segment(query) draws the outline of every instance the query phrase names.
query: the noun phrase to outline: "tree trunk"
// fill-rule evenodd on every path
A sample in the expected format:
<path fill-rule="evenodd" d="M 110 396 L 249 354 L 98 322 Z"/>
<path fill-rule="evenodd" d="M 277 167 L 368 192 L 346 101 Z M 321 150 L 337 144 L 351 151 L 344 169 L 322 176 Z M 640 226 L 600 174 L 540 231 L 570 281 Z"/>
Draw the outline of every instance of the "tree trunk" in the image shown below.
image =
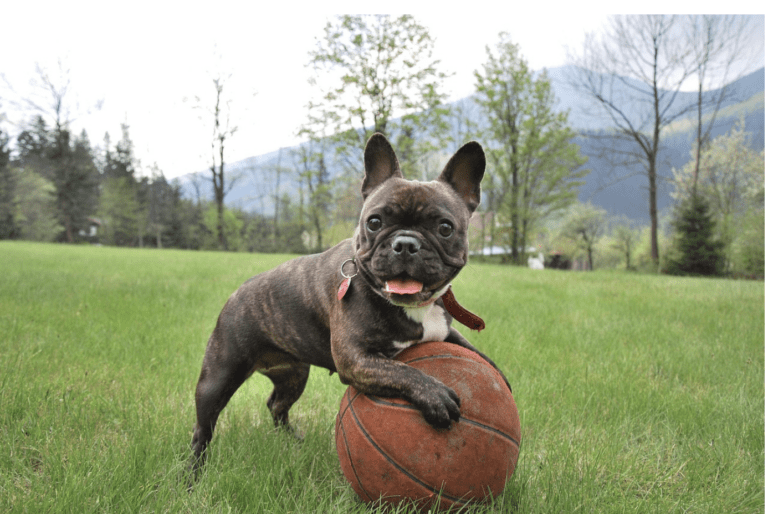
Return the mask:
<path fill-rule="evenodd" d="M 655 156 L 651 161 L 648 173 L 649 187 L 649 210 L 651 226 L 650 243 L 651 247 L 650 250 L 652 262 L 658 271 L 659 264 L 658 233 L 657 193 L 655 162 Z"/>

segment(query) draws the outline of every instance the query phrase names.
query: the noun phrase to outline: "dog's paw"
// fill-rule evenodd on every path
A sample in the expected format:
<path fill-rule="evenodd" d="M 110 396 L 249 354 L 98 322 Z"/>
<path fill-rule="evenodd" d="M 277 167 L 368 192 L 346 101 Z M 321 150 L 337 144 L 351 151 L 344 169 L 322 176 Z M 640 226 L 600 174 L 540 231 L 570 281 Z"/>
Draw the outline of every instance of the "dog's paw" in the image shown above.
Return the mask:
<path fill-rule="evenodd" d="M 449 428 L 452 421 L 458 421 L 460 417 L 460 399 L 454 390 L 446 386 L 437 380 L 430 377 L 431 381 L 426 383 L 422 389 L 415 395 L 412 402 L 421 412 L 427 422 L 435 428 L 440 429 Z"/>

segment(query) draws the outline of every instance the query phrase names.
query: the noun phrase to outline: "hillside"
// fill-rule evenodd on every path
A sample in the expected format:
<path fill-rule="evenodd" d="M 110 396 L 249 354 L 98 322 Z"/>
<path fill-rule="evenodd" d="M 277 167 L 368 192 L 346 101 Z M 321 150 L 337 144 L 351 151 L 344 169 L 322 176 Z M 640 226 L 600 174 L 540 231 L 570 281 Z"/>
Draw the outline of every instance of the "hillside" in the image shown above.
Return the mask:
<path fill-rule="evenodd" d="M 647 180 L 638 169 L 611 163 L 609 159 L 600 155 L 600 151 L 594 140 L 586 135 L 610 129 L 610 125 L 595 112 L 588 97 L 570 87 L 569 78 L 574 69 L 565 66 L 547 70 L 555 93 L 559 110 L 569 110 L 570 124 L 582 133 L 575 141 L 589 159 L 585 167 L 590 171 L 579 194 L 580 201 L 589 201 L 605 209 L 612 215 L 623 215 L 641 224 L 648 222 L 647 190 Z M 754 149 L 763 150 L 765 141 L 765 69 L 763 68 L 730 84 L 712 133 L 713 137 L 726 133 L 740 117 L 744 116 L 747 130 L 753 134 L 752 141 Z M 228 205 L 267 214 L 272 212 L 273 186 L 264 181 L 263 171 L 278 167 L 293 168 L 291 148 L 285 148 L 226 165 L 226 174 L 240 176 L 236 186 L 225 198 Z M 664 133 L 662 156 L 659 165 L 658 209 L 662 213 L 670 207 L 672 200 L 670 196 L 671 186 L 666 179 L 672 178 L 672 167 L 681 167 L 689 160 L 691 144 L 695 134 L 695 119 L 684 119 L 678 121 Z M 280 183 L 280 192 L 297 198 L 299 187 L 293 173 L 283 173 Z M 196 193 L 188 174 L 181 179 L 185 196 L 194 197 Z M 681 104 L 695 101 L 696 93 L 679 93 L 677 100 Z M 457 100 L 452 105 L 474 106 L 473 97 Z M 205 184 L 201 194 L 211 198 L 210 185 Z M 330 169 L 331 176 L 339 171 Z M 634 116 L 640 117 L 642 113 L 637 111 Z M 711 91 L 712 96 L 720 91 Z"/>

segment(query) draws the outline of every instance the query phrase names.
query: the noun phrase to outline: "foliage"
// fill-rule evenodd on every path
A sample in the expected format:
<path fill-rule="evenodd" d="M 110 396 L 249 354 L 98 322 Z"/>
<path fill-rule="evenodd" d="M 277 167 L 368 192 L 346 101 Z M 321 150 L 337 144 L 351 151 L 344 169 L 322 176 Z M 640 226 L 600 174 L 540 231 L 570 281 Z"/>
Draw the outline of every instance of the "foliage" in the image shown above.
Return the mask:
<path fill-rule="evenodd" d="M 438 70 L 439 61 L 432 58 L 433 40 L 427 30 L 410 15 L 393 16 L 387 15 L 364 16 L 343 15 L 326 25 L 324 35 L 310 53 L 310 62 L 316 73 L 311 82 L 321 90 L 321 95 L 310 103 L 308 120 L 302 130 L 320 137 L 329 136 L 340 161 L 350 173 L 357 173 L 362 169 L 361 150 L 372 132 L 384 133 L 392 143 L 399 157 L 402 170 L 407 177 L 413 178 L 431 152 L 439 149 L 447 131 L 445 120 L 446 110 L 439 105 L 446 97 L 440 90 L 446 74 Z"/>
<path fill-rule="evenodd" d="M 136 195 L 136 184 L 128 177 L 108 178 L 103 180 L 98 214 L 103 222 L 103 233 L 100 239 L 104 244 L 120 246 L 134 246 L 138 235 L 139 213 L 139 207 Z"/>
<path fill-rule="evenodd" d="M 560 233 L 562 237 L 570 240 L 581 250 L 586 253 L 589 269 L 594 270 L 594 264 L 593 253 L 597 242 L 604 232 L 606 224 L 606 213 L 604 209 L 589 204 L 575 203 L 568 212 L 562 225 Z"/>
<path fill-rule="evenodd" d="M 16 212 L 15 217 L 18 228 L 18 238 L 26 240 L 48 242 L 54 241 L 62 231 L 63 227 L 58 220 L 55 201 L 55 188 L 53 184 L 32 170 L 15 169 L 17 180 L 15 195 L 15 202 Z"/>
<path fill-rule="evenodd" d="M 615 249 L 621 251 L 624 261 L 626 270 L 632 269 L 632 253 L 639 238 L 639 233 L 626 223 L 614 226 L 612 236 L 612 241 L 611 246 Z"/>
<path fill-rule="evenodd" d="M 715 238 L 715 222 L 709 210 L 707 202 L 702 196 L 695 194 L 679 204 L 672 225 L 676 235 L 673 246 L 673 253 L 667 265 L 667 271 L 672 274 L 679 275 L 693 275 L 710 276 L 722 274 L 724 269 L 724 242 Z"/>
<path fill-rule="evenodd" d="M 518 45 L 511 43 L 507 34 L 502 32 L 494 54 L 487 46 L 487 59 L 482 72 L 475 71 L 477 100 L 489 122 L 487 131 L 489 171 L 493 178 L 489 185 L 495 189 L 493 196 L 495 204 L 488 207 L 502 213 L 509 225 L 507 245 L 511 251 L 513 263 L 525 264 L 525 249 L 538 224 L 551 213 L 563 209 L 576 199 L 579 178 L 587 174 L 588 170 L 576 170 L 587 161 L 580 154 L 578 146 L 570 142 L 576 134 L 568 126 L 568 113 L 554 111 L 555 99 L 546 71 L 535 77 L 520 53 Z"/>
<path fill-rule="evenodd" d="M 95 165 L 87 135 L 84 131 L 72 144 L 70 140 L 70 134 L 66 129 L 52 134 L 53 142 L 47 153 L 49 175 L 45 177 L 54 184 L 59 221 L 64 228 L 64 232 L 59 239 L 69 242 L 74 242 L 79 231 L 88 229 L 88 217 L 95 209 L 98 202 L 98 172 Z"/>
<path fill-rule="evenodd" d="M 16 185 L 15 181 L 15 177 L 10 166 L 10 156 L 9 137 L 0 128 L 0 239 L 10 239 L 15 237 L 17 230 L 16 226 L 14 201 Z"/>
<path fill-rule="evenodd" d="M 238 219 L 234 212 L 225 208 L 223 212 L 223 216 L 220 221 L 217 205 L 211 204 L 205 213 L 204 218 L 204 223 L 206 227 L 211 234 L 219 234 L 218 228 L 220 223 L 229 248 L 236 252 L 240 247 L 240 232 L 243 226 L 242 220 Z M 219 242 L 218 235 L 215 239 L 208 240 L 205 249 L 217 249 Z"/>
<path fill-rule="evenodd" d="M 28 187 L 38 184 L 52 184 L 57 225 L 47 221 L 45 211 L 40 213 L 42 225 L 32 230 L 26 229 L 23 237 L 36 237 L 35 233 L 47 238 L 49 229 L 60 225 L 62 231 L 56 236 L 59 241 L 75 242 L 79 237 L 79 233 L 88 229 L 88 217 L 94 214 L 98 200 L 98 188 L 99 176 L 88 137 L 84 130 L 74 141 L 65 125 L 57 125 L 52 129 L 48 128 L 42 116 L 36 116 L 17 136 L 17 157 L 11 161 L 10 166 L 15 169 L 14 175 L 18 181 L 24 181 L 25 189 L 16 193 L 15 203 L 23 200 L 17 197 L 22 193 L 27 200 L 32 196 L 39 196 L 40 192 L 32 193 Z M 27 210 L 26 216 L 27 222 L 38 217 Z M 46 181 L 41 183 L 38 177 Z"/>
<path fill-rule="evenodd" d="M 710 208 L 710 213 L 714 221 L 713 236 L 724 244 L 726 270 L 739 273 L 761 274 L 762 265 L 758 263 L 764 259 L 764 237 L 762 227 L 764 223 L 765 167 L 765 151 L 757 152 L 750 147 L 750 136 L 742 119 L 728 133 L 714 138 L 701 152 L 698 177 L 695 166 L 695 144 L 691 151 L 692 160 L 680 169 L 673 169 L 675 191 L 673 195 L 678 202 L 684 202 L 693 195 L 699 195 Z"/>

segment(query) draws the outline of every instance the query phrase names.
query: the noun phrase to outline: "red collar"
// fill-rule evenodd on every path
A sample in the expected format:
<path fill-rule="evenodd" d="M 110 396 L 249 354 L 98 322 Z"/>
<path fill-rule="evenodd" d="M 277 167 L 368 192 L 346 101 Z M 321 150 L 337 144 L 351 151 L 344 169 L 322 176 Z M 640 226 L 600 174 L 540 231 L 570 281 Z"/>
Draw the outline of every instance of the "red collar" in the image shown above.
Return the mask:
<path fill-rule="evenodd" d="M 450 287 L 441 298 L 442 298 L 445 309 L 459 322 L 472 330 L 476 330 L 479 332 L 485 328 L 485 323 L 479 316 L 467 310 L 459 304 L 452 292 Z"/>

